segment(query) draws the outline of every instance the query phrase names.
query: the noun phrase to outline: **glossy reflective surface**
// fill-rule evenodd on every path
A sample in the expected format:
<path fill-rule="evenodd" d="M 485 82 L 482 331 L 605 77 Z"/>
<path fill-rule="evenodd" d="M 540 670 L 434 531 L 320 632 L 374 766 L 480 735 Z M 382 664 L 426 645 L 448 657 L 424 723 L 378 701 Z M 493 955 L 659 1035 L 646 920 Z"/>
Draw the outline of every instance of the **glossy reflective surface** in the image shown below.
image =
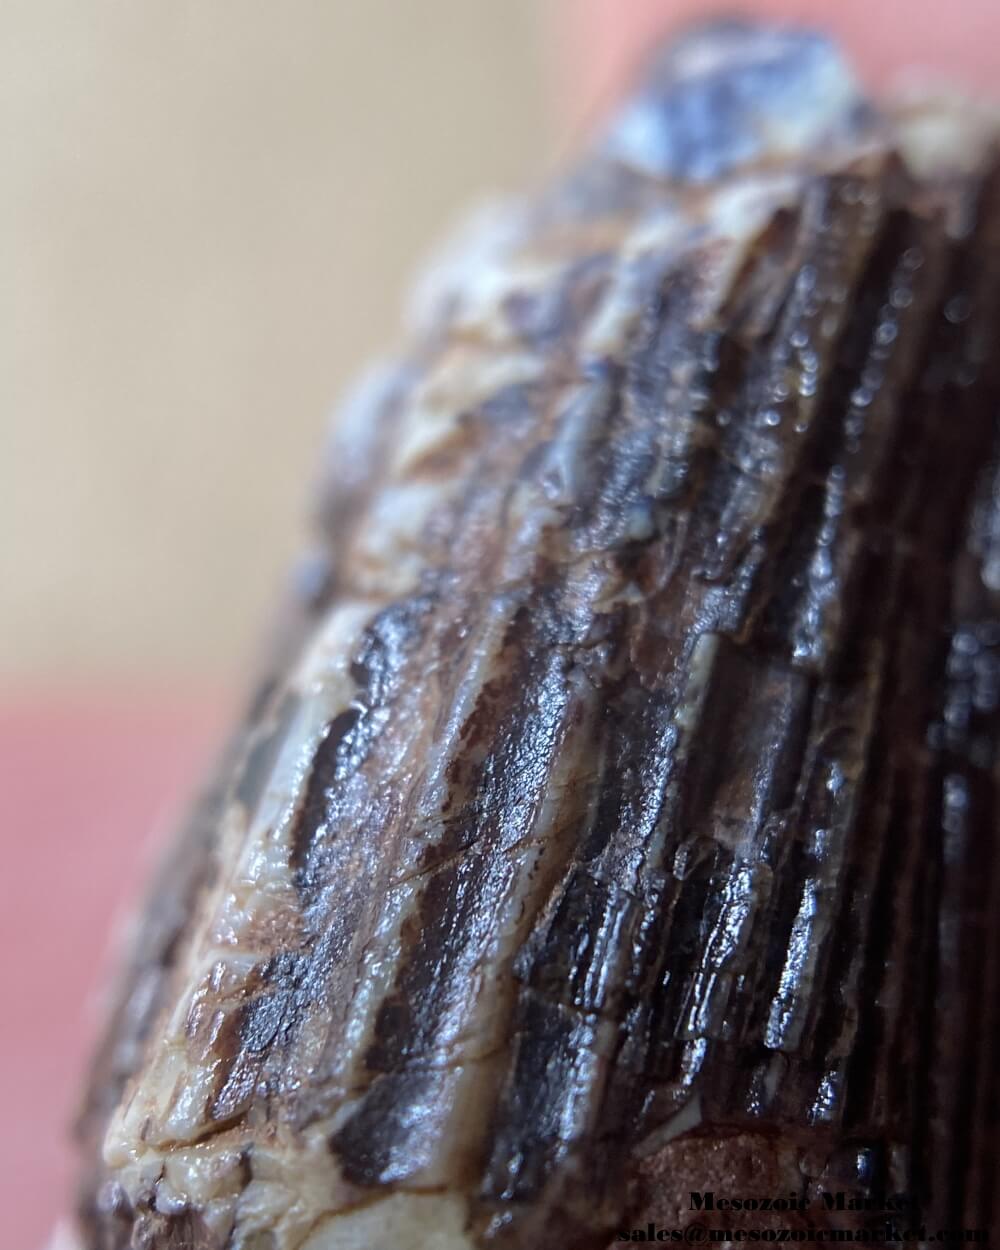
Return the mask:
<path fill-rule="evenodd" d="M 956 110 L 959 143 L 929 150 L 925 113 L 883 117 L 862 104 L 837 58 L 819 40 L 724 24 L 690 38 L 662 62 L 618 132 L 544 198 L 490 222 L 423 289 L 412 355 L 368 379 L 332 437 L 312 576 L 281 656 L 147 918 L 144 944 L 95 1082 L 88 1141 L 105 1152 L 86 1201 L 94 1244 L 322 1249 L 380 1237 L 404 1202 L 412 1245 L 603 1246 L 624 1218 L 671 1200 L 671 1175 L 704 1141 L 748 1143 L 806 1191 L 835 1177 L 920 1191 L 943 1221 L 988 1222 L 993 1032 L 975 1019 L 996 1002 L 994 785 L 1000 658 L 995 467 L 1000 371 L 1000 191 L 991 151 Z"/>

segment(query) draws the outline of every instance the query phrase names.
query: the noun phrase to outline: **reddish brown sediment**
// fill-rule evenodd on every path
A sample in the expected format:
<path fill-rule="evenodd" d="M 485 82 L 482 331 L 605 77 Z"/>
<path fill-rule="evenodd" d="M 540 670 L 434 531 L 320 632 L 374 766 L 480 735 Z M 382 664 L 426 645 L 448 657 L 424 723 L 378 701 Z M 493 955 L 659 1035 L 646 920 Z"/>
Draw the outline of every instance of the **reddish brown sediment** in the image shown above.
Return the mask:
<path fill-rule="evenodd" d="M 316 546 L 302 602 L 215 792 L 154 898 L 96 1073 L 81 1133 L 91 1164 L 80 1205 L 86 1250 L 283 1250 L 604 1247 L 623 1226 L 667 1219 L 696 1171 L 742 1178 L 749 1158 L 784 1189 L 908 1190 L 940 1224 L 989 1226 L 997 1090 L 993 1046 L 998 970 L 995 778 L 1000 690 L 1000 514 L 996 489 L 1000 384 L 1000 175 L 985 113 L 941 103 L 880 113 L 860 99 L 833 51 L 814 37 L 724 24 L 678 44 L 594 152 L 537 202 L 514 206 L 423 288 L 411 356 L 371 377 L 335 430 L 317 514 Z"/>

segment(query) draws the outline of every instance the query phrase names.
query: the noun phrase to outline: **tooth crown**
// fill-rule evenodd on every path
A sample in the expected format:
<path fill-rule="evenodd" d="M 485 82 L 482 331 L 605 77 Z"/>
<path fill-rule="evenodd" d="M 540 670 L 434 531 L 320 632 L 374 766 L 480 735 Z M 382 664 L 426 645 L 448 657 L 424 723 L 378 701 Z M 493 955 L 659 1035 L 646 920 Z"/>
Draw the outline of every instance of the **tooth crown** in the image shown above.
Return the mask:
<path fill-rule="evenodd" d="M 666 53 L 590 154 L 544 196 L 490 214 L 419 288 L 409 357 L 370 373 L 334 424 L 317 509 L 315 550 L 270 673 L 149 900 L 80 1124 L 90 1164 L 80 1200 L 87 1250 L 323 1250 L 365 1248 L 602 1247 L 640 1216 L 673 1225 L 691 1174 L 728 1175 L 750 1152 L 781 1188 L 880 1187 L 918 1192 L 941 1222 L 984 1225 L 989 1215 L 998 994 L 996 792 L 1000 660 L 998 463 L 1000 194 L 988 116 L 949 100 L 875 112 L 826 42 L 808 33 L 724 23 L 688 36 Z"/>

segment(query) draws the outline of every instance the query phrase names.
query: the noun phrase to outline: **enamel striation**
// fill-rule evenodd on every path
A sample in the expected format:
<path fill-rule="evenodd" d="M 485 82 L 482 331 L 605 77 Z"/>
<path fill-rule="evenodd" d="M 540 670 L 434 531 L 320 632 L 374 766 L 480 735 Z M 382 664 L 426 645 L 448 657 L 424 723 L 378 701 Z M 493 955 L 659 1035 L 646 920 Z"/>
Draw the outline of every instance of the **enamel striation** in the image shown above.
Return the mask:
<path fill-rule="evenodd" d="M 452 1250 L 604 1247 L 639 1220 L 670 1225 L 697 1169 L 729 1176 L 748 1149 L 780 1187 L 920 1194 L 927 1222 L 988 1228 L 994 1189 L 1000 870 L 995 833 L 1000 701 L 1000 171 L 986 114 L 951 99 L 875 110 L 825 40 L 808 33 L 725 22 L 688 35 L 664 54 L 592 152 L 542 197 L 485 214 L 420 287 L 409 356 L 371 371 L 346 405 L 326 450 L 312 546 L 269 667 L 207 793 L 152 890 L 95 1068 L 79 1130 L 86 1165 L 78 1219 L 85 1250 Z"/>

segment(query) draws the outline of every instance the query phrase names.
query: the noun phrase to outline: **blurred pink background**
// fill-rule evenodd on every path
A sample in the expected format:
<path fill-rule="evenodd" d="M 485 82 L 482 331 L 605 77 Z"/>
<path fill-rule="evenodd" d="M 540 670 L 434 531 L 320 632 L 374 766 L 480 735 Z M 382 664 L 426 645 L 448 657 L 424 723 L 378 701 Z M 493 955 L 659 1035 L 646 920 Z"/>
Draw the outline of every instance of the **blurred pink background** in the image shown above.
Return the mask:
<path fill-rule="evenodd" d="M 5 1245 L 20 1250 L 41 1246 L 68 1188 L 73 1166 L 67 1131 L 99 1009 L 98 972 L 108 966 L 109 944 L 154 859 L 159 834 L 176 815 L 181 796 L 203 769 L 218 735 L 225 698 L 192 691 L 182 695 L 149 687 L 129 694 L 40 692 L 6 699 L 0 709 L 0 815 L 5 841 L 5 864 L 0 880 L 0 942 L 5 1013 L 0 1091 L 6 1122 L 0 1141 L 0 1202 L 4 1211 Z"/>

